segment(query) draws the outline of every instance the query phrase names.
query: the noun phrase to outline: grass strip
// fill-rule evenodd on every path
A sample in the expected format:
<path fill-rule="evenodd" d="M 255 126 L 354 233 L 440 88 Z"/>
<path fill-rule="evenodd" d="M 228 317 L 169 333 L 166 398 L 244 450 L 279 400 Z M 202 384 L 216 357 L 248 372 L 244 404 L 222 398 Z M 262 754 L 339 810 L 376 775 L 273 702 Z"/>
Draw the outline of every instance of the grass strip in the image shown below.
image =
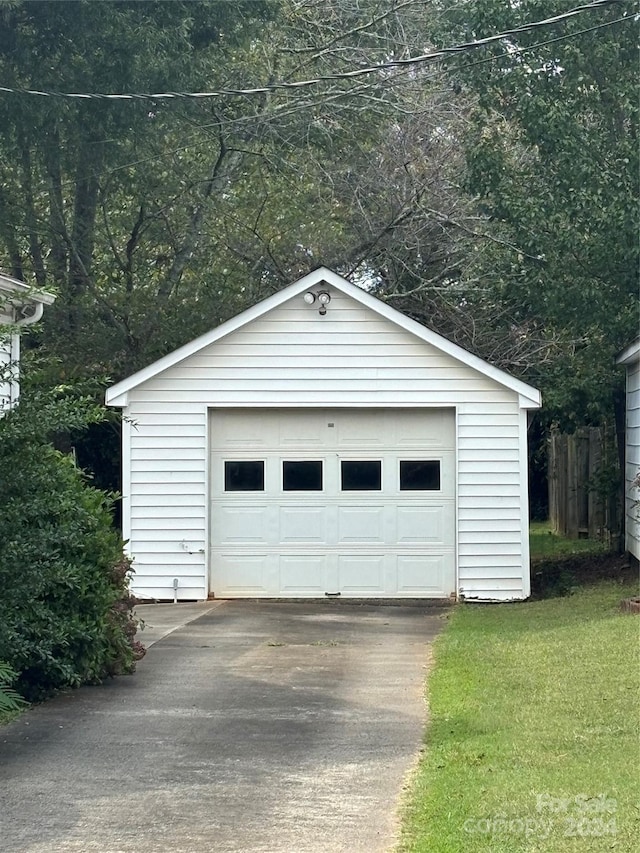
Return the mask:
<path fill-rule="evenodd" d="M 553 533 L 549 521 L 545 522 L 531 522 L 530 527 L 530 550 L 532 558 L 544 558 L 575 554 L 607 552 L 608 548 L 606 544 L 598 540 L 590 539 L 570 539 Z"/>
<path fill-rule="evenodd" d="M 546 851 L 562 853 L 636 849 L 640 826 L 638 799 L 639 733 L 638 691 L 640 619 L 618 611 L 619 600 L 637 594 L 636 587 L 608 581 L 578 591 L 573 596 L 519 604 L 458 606 L 434 648 L 435 665 L 429 679 L 430 722 L 426 738 L 426 748 L 407 797 L 400 850 L 441 853 Z"/>

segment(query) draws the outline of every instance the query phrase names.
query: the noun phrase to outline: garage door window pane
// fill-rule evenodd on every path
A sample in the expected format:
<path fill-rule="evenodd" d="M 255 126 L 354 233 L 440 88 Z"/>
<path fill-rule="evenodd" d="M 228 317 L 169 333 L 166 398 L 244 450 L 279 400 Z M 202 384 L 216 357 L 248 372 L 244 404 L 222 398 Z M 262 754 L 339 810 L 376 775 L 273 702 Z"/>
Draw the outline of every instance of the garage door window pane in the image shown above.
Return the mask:
<path fill-rule="evenodd" d="M 322 461 L 312 461 L 283 461 L 283 491 L 322 491 L 323 487 L 323 482 Z"/>
<path fill-rule="evenodd" d="M 436 460 L 406 460 L 400 462 L 400 490 L 405 491 L 421 491 L 440 490 L 440 462 Z"/>
<path fill-rule="evenodd" d="M 342 491 L 377 491 L 381 490 L 381 463 L 379 460 L 371 461 L 367 460 L 359 461 L 354 461 L 350 460 L 341 462 L 341 485 Z"/>
<path fill-rule="evenodd" d="M 225 491 L 264 491 L 264 461 L 225 461 Z"/>

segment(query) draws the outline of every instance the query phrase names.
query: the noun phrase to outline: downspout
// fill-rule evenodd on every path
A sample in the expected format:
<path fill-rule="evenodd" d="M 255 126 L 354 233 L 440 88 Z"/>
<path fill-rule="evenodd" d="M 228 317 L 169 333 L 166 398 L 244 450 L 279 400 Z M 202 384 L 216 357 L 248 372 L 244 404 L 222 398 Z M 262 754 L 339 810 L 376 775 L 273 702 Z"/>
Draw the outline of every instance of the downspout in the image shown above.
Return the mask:
<path fill-rule="evenodd" d="M 19 396 L 19 379 L 17 373 L 20 357 L 20 333 L 16 333 L 11 336 L 11 360 L 15 368 L 15 372 L 12 368 L 13 377 L 10 383 L 10 407 L 17 403 Z M 14 326 L 20 327 L 35 323 L 42 318 L 44 310 L 44 302 L 35 302 L 33 313 L 26 313 L 31 305 L 25 304 L 15 309 L 15 313 Z"/>
<path fill-rule="evenodd" d="M 15 320 L 15 325 L 18 326 L 28 325 L 37 322 L 42 318 L 44 309 L 44 302 L 36 302 L 33 314 L 24 313 L 28 310 L 28 305 L 23 305 L 20 310 L 20 317 Z"/>

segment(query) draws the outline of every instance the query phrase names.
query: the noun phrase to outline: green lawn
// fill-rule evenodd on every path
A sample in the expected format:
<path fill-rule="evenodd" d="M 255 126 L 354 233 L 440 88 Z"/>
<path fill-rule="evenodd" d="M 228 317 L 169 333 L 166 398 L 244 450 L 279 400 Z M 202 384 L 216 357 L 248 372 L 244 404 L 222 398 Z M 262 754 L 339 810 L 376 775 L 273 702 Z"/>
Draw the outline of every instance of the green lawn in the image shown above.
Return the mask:
<path fill-rule="evenodd" d="M 589 552 L 600 553 L 607 550 L 607 546 L 598 540 L 588 539 L 571 540 L 552 533 L 549 522 L 533 522 L 530 526 L 530 550 L 532 559 L 569 555 Z"/>
<path fill-rule="evenodd" d="M 519 604 L 458 606 L 434 648 L 435 664 L 429 678 L 430 722 L 426 738 L 427 745 L 407 797 L 400 850 L 446 853 L 539 851 L 564 853 L 608 850 L 635 851 L 640 827 L 638 794 L 640 747 L 638 702 L 640 617 L 618 612 L 619 599 L 637 594 L 635 588 L 608 581 L 579 590 L 573 596 Z"/>

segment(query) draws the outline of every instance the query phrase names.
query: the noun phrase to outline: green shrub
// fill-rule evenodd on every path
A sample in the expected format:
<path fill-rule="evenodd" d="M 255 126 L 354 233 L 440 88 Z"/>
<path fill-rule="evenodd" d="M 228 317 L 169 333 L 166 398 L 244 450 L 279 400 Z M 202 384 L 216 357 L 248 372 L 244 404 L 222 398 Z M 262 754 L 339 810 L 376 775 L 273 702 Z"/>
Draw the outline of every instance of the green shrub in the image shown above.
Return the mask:
<path fill-rule="evenodd" d="M 16 679 L 17 675 L 4 661 L 0 661 L 0 722 L 4 716 L 16 712 L 26 705 L 25 700 L 14 690 L 12 686 Z"/>
<path fill-rule="evenodd" d="M 132 671 L 137 653 L 132 644 L 136 626 L 132 619 L 128 588 L 128 564 L 124 558 L 121 538 L 114 528 L 110 508 L 113 497 L 90 486 L 71 458 L 58 452 L 46 441 L 52 433 L 100 419 L 101 411 L 88 400 L 48 399 L 38 398 L 21 402 L 17 409 L 0 419 L 0 656 L 17 674 L 15 688 L 28 700 L 41 699 L 61 688 L 99 681 L 107 675 Z"/>

